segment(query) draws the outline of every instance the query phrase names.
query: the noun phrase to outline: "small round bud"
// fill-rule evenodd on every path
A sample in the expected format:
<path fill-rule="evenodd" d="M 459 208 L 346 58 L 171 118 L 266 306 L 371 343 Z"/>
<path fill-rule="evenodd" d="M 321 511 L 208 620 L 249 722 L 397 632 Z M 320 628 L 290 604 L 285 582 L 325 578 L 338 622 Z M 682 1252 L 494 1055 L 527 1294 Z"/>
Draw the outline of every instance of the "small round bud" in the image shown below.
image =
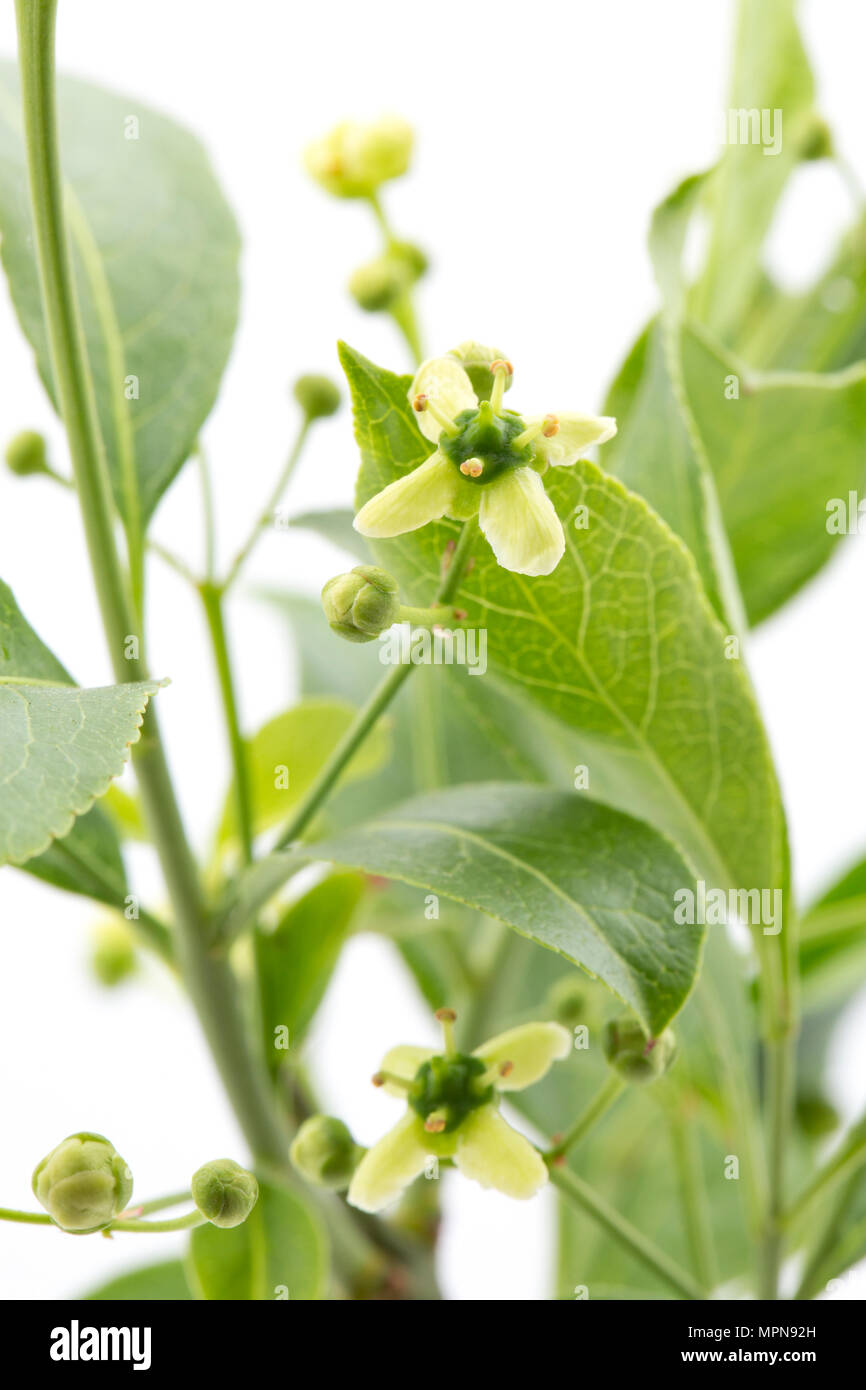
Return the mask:
<path fill-rule="evenodd" d="M 348 1186 L 364 1151 L 355 1141 L 345 1124 L 336 1117 L 316 1115 L 307 1119 L 300 1128 L 291 1146 L 290 1153 L 291 1161 L 300 1174 L 312 1184 L 342 1190 Z"/>
<path fill-rule="evenodd" d="M 132 1176 L 126 1163 L 103 1135 L 82 1131 L 65 1139 L 39 1163 L 33 1173 L 32 1186 L 35 1196 L 60 1228 L 71 1233 L 84 1234 L 104 1229 L 128 1206 L 133 1190 Z"/>
<path fill-rule="evenodd" d="M 35 431 L 25 430 L 16 435 L 7 445 L 5 453 L 5 461 L 10 470 L 18 476 L 25 476 L 47 472 L 47 462 L 46 443 L 43 436 Z"/>
<path fill-rule="evenodd" d="M 487 347 L 473 340 L 467 340 L 448 353 L 463 366 L 479 399 L 489 399 L 494 383 L 493 364 L 508 361 L 498 349 Z M 509 390 L 513 379 L 513 367 L 505 380 L 505 390 Z"/>
<path fill-rule="evenodd" d="M 307 148 L 304 158 L 307 171 L 322 187 L 335 196 L 349 198 L 370 197 L 381 184 L 406 173 L 412 153 L 413 135 L 411 127 L 400 118 L 388 117 L 365 125 L 348 121 L 342 123 Z"/>
<path fill-rule="evenodd" d="M 410 283 L 403 266 L 386 255 L 382 255 L 362 265 L 355 270 L 348 283 L 349 292 L 364 312 L 379 312 L 390 308 L 408 288 Z"/>
<path fill-rule="evenodd" d="M 339 409 L 341 402 L 340 390 L 327 376 L 315 374 L 307 374 L 299 377 L 294 384 L 293 393 L 298 404 L 309 421 L 331 416 Z"/>
<path fill-rule="evenodd" d="M 124 922 L 115 918 L 110 918 L 94 927 L 92 938 L 90 962 L 93 971 L 100 983 L 111 989 L 135 973 L 137 962 L 134 939 Z"/>
<path fill-rule="evenodd" d="M 359 643 L 371 641 L 397 621 L 400 609 L 397 582 L 385 571 L 372 565 L 361 565 L 347 573 L 336 576 L 327 582 L 322 591 L 322 604 L 331 629 L 348 640 Z"/>
<path fill-rule="evenodd" d="M 823 159 L 832 158 L 835 152 L 831 130 L 825 121 L 817 115 L 813 115 L 811 127 L 805 140 L 802 151 L 802 158 L 806 161 L 815 161 Z"/>
<path fill-rule="evenodd" d="M 655 1039 L 648 1038 L 639 1023 L 628 1016 L 610 1020 L 605 1027 L 603 1037 L 603 1048 L 609 1064 L 627 1081 L 640 1083 L 652 1081 L 662 1076 L 675 1060 L 677 1045 L 673 1034 L 669 1029 Z"/>
<path fill-rule="evenodd" d="M 191 1180 L 191 1193 L 195 1205 L 211 1224 L 223 1228 L 231 1228 L 242 1224 L 250 1214 L 258 1198 L 258 1184 L 254 1175 L 230 1159 L 219 1159 L 206 1164 L 196 1171 Z"/>
<path fill-rule="evenodd" d="M 589 993 L 586 980 L 574 972 L 565 976 L 556 981 L 549 991 L 548 1000 L 548 1008 L 554 1019 L 566 1027 L 573 1027 L 582 1023 L 589 1024 Z"/>

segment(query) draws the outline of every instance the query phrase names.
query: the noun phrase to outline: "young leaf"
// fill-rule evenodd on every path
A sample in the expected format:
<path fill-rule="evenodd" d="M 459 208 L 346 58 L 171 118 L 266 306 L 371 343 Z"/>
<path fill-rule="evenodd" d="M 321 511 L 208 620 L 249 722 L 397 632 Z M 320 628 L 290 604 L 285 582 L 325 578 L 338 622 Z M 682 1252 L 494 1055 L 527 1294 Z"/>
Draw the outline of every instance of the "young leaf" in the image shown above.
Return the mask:
<path fill-rule="evenodd" d="M 260 926 L 255 930 L 254 943 L 258 972 L 265 1056 L 275 1069 L 287 1054 L 275 1046 L 275 1029 L 285 1029 L 292 1049 L 301 1040 L 323 996 L 363 890 L 363 880 L 358 874 L 334 873 L 325 878 L 289 906 L 273 931 Z"/>
<path fill-rule="evenodd" d="M 168 1260 L 143 1267 L 118 1276 L 83 1297 L 88 1301 L 134 1301 L 139 1302 L 162 1301 L 193 1301 L 186 1277 L 183 1264 L 180 1260 Z"/>
<path fill-rule="evenodd" d="M 186 1271 L 191 1285 L 201 1299 L 232 1301 L 313 1300 L 323 1296 L 327 1272 L 327 1242 L 319 1222 L 297 1195 L 270 1183 L 260 1182 L 259 1199 L 243 1225 L 223 1230 L 209 1224 L 196 1228 L 192 1233 Z"/>
<path fill-rule="evenodd" d="M 266 723 L 249 741 L 248 756 L 255 832 L 259 833 L 285 820 L 290 810 L 305 794 L 328 755 L 354 720 L 355 710 L 344 702 L 325 699 L 304 700 Z M 380 724 L 349 764 L 345 774 L 348 779 L 367 777 L 379 769 L 388 756 L 389 743 L 386 729 Z M 219 832 L 219 843 L 224 846 L 235 834 L 235 800 L 231 789 L 227 796 Z"/>
<path fill-rule="evenodd" d="M 783 814 L 766 737 L 736 643 L 715 618 L 689 552 L 642 499 L 586 461 L 571 468 L 550 469 L 544 481 L 567 532 L 566 554 L 551 576 L 529 579 L 499 567 L 484 541 L 477 543 L 474 568 L 460 586 L 460 603 L 467 611 L 467 626 L 486 629 L 489 667 L 572 730 L 572 762 L 587 766 L 591 795 L 658 825 L 678 843 L 705 878 L 724 887 L 783 887 L 787 881 Z M 409 384 L 345 347 L 342 357 L 353 395 L 356 432 L 363 456 L 357 496 L 361 503 L 425 457 L 430 448 L 416 428 L 406 395 Z M 376 545 L 378 561 L 398 579 L 411 602 L 424 602 L 433 591 L 447 542 L 457 534 L 456 523 L 438 523 Z"/>
<path fill-rule="evenodd" d="M 516 784 L 483 784 L 420 796 L 369 822 L 314 845 L 316 855 L 374 874 L 397 878 L 481 910 L 594 974 L 633 1009 L 653 1035 L 662 1032 L 689 995 L 699 966 L 703 928 L 674 923 L 675 893 L 693 881 L 693 874 L 673 845 L 646 825 L 576 795 Z"/>
<path fill-rule="evenodd" d="M 136 99 L 111 93 L 82 81 L 62 77 L 57 85 L 67 206 L 78 297 L 117 506 L 131 531 L 141 531 L 190 451 L 214 401 L 233 337 L 238 311 L 238 231 L 202 147 L 190 133 Z M 0 64 L 0 225 L 3 263 L 20 323 L 36 354 L 39 371 L 50 394 L 53 388 L 33 247 L 16 71 L 10 63 Z"/>
<path fill-rule="evenodd" d="M 87 690 L 79 689 L 23 617 L 8 586 L 0 583 L 0 812 L 0 863 L 24 864 L 69 833 L 77 816 L 82 816 L 122 770 L 131 744 L 136 741 L 147 700 L 160 687 L 158 680 Z M 92 872 L 106 853 L 110 879 L 112 858 L 116 872 L 119 851 L 104 818 L 90 821 L 78 833 L 65 854 L 57 849 L 35 872 L 53 882 L 74 877 L 79 885 L 75 891 L 93 892 Z M 110 888 L 107 900 L 118 906 L 123 892 L 115 899 Z M 85 863 L 74 870 L 69 857 Z M 123 889 L 122 873 L 117 888 Z"/>

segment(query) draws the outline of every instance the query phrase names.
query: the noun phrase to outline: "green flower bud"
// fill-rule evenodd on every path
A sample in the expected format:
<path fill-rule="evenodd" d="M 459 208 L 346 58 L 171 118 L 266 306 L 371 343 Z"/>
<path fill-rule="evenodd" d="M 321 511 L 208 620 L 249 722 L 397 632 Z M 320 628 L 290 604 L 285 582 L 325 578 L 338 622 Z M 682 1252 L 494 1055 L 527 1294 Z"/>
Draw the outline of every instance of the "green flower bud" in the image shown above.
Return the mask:
<path fill-rule="evenodd" d="M 315 1115 L 306 1120 L 300 1128 L 290 1148 L 291 1161 L 300 1174 L 310 1183 L 338 1190 L 347 1188 L 364 1151 L 355 1141 L 345 1124 L 337 1118 L 323 1115 Z"/>
<path fill-rule="evenodd" d="M 246 1220 L 256 1203 L 259 1190 L 255 1176 L 230 1159 L 221 1159 L 207 1163 L 195 1172 L 191 1180 L 191 1193 L 195 1205 L 211 1224 L 223 1228 L 231 1228 L 240 1225 Z"/>
<path fill-rule="evenodd" d="M 339 409 L 341 398 L 338 387 L 327 376 L 315 374 L 307 374 L 299 377 L 294 384 L 293 391 L 295 398 L 306 417 L 310 421 L 331 416 Z"/>
<path fill-rule="evenodd" d="M 128 1166 L 105 1137 L 95 1133 L 83 1132 L 65 1138 L 34 1170 L 32 1184 L 34 1194 L 60 1228 L 71 1233 L 83 1234 L 105 1229 L 128 1205 L 133 1191 L 133 1180 Z"/>
<path fill-rule="evenodd" d="M 640 1083 L 652 1081 L 662 1076 L 672 1064 L 676 1056 L 677 1044 L 673 1034 L 669 1029 L 655 1039 L 649 1039 L 639 1023 L 628 1015 L 608 1021 L 604 1029 L 603 1044 L 605 1055 L 610 1065 L 627 1081 Z"/>
<path fill-rule="evenodd" d="M 548 1009 L 553 1018 L 566 1027 L 571 1028 L 581 1023 L 589 1025 L 596 1015 L 596 1000 L 592 997 L 586 979 L 575 972 L 566 975 L 555 982 L 548 993 Z"/>
<path fill-rule="evenodd" d="M 413 142 L 412 128 L 402 119 L 391 117 L 365 125 L 354 122 L 344 122 L 307 148 L 304 159 L 308 173 L 327 191 L 336 196 L 349 198 L 370 197 L 382 183 L 405 173 L 409 165 Z"/>
<path fill-rule="evenodd" d="M 361 309 L 367 312 L 377 312 L 387 310 L 404 294 L 409 285 L 405 269 L 401 263 L 385 254 L 357 268 L 353 273 L 348 283 L 349 292 Z"/>
<path fill-rule="evenodd" d="M 400 609 L 397 583 L 386 571 L 371 565 L 361 565 L 328 581 L 321 592 L 324 612 L 333 631 L 353 642 L 366 642 L 372 640 L 397 621 Z"/>
<path fill-rule="evenodd" d="M 8 444 L 5 453 L 5 461 L 10 470 L 18 476 L 24 476 L 47 472 L 46 442 L 43 436 L 35 431 L 25 430 L 16 435 Z"/>
<path fill-rule="evenodd" d="M 802 158 L 806 161 L 814 161 L 827 158 L 832 158 L 834 154 L 834 148 L 831 130 L 825 121 L 814 113 L 812 120 L 811 127 L 805 141 L 802 152 Z"/>
<path fill-rule="evenodd" d="M 488 347 L 473 340 L 466 340 L 447 354 L 455 358 L 463 367 L 470 379 L 472 386 L 480 400 L 489 399 L 494 383 L 494 377 L 489 366 L 496 361 L 508 361 L 507 355 L 497 349 Z M 505 378 L 505 391 L 509 390 L 513 381 L 513 371 Z"/>
<path fill-rule="evenodd" d="M 135 973 L 137 962 L 133 936 L 123 921 L 111 917 L 95 927 L 92 934 L 92 944 L 90 961 L 93 971 L 100 983 L 110 988 L 115 986 Z"/>

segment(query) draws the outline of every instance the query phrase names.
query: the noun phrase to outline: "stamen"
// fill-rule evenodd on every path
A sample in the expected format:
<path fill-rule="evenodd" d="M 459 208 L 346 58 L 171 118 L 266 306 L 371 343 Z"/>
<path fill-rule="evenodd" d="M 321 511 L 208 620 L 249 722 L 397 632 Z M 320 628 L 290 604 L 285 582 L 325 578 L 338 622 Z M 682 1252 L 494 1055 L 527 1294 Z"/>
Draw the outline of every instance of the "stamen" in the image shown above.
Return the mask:
<path fill-rule="evenodd" d="M 460 432 L 459 427 L 443 412 L 436 405 L 425 393 L 418 393 L 413 400 L 413 409 L 418 413 L 428 412 L 443 431 L 451 437 L 456 437 Z"/>
<path fill-rule="evenodd" d="M 379 1071 L 372 1076 L 371 1080 L 373 1085 L 378 1088 L 382 1087 L 387 1084 L 408 1094 L 411 1083 L 408 1079 L 391 1072 L 383 1071 Z"/>
<path fill-rule="evenodd" d="M 442 1008 L 436 1011 L 435 1016 L 442 1026 L 445 1051 L 445 1055 L 449 1057 L 455 1056 L 457 1052 L 454 1036 L 453 1026 L 457 1017 L 456 1012 L 448 1008 Z"/>
<path fill-rule="evenodd" d="M 512 364 L 504 359 L 497 359 L 490 364 L 490 370 L 494 377 L 494 382 L 490 398 L 490 404 L 494 412 L 498 413 L 501 409 L 503 397 L 506 385 L 513 375 L 514 370 Z"/>
<path fill-rule="evenodd" d="M 552 438 L 559 432 L 560 426 L 558 418 L 555 415 L 549 414 L 544 417 L 542 434 L 547 438 Z"/>
<path fill-rule="evenodd" d="M 546 433 L 544 421 L 539 421 L 528 427 L 513 439 L 512 444 L 513 447 L 520 448 L 530 443 L 540 435 Z"/>
<path fill-rule="evenodd" d="M 426 1119 L 424 1123 L 425 1132 L 434 1133 L 440 1133 L 445 1130 L 447 1123 L 447 1116 L 442 1112 L 432 1112 Z"/>
<path fill-rule="evenodd" d="M 478 458 L 471 458 L 460 464 L 460 471 L 464 476 L 476 478 L 482 475 L 484 469 L 484 465 L 482 460 Z"/>
<path fill-rule="evenodd" d="M 507 1077 L 514 1068 L 514 1063 L 508 1059 L 501 1062 L 493 1063 L 477 1080 L 479 1092 L 485 1090 L 488 1086 L 493 1085 Z"/>

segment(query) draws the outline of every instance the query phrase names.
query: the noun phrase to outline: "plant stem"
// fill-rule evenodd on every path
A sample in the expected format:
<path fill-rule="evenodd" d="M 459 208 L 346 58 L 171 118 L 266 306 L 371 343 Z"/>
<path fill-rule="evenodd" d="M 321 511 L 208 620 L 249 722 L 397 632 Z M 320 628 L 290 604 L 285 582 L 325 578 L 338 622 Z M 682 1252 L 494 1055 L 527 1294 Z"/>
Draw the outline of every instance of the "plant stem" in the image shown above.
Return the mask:
<path fill-rule="evenodd" d="M 127 1210 L 135 1213 L 135 1218 L 173 1207 L 192 1200 L 191 1192 L 188 1188 L 184 1190 L 135 1204 Z"/>
<path fill-rule="evenodd" d="M 253 820 L 249 772 L 246 746 L 240 727 L 234 681 L 224 620 L 223 587 L 205 580 L 198 587 L 207 621 L 218 679 L 233 771 L 232 787 L 243 862 L 249 866 L 253 857 Z"/>
<path fill-rule="evenodd" d="M 838 1182 L 855 1174 L 866 1162 L 866 1126 L 862 1121 L 852 1137 L 836 1151 L 799 1196 L 782 1215 L 782 1224 L 788 1226 L 794 1221 L 818 1198 L 832 1190 Z"/>
<path fill-rule="evenodd" d="M 685 1225 L 695 1273 L 700 1283 L 707 1288 L 713 1288 L 717 1278 L 712 1231 L 707 1202 L 702 1159 L 696 1124 L 692 1118 L 677 1111 L 670 1115 L 671 1134 L 675 1160 L 677 1168 Z"/>
<path fill-rule="evenodd" d="M 778 1287 L 782 1250 L 782 1219 L 785 1197 L 784 1183 L 786 1147 L 789 1132 L 793 1098 L 794 1038 L 790 1035 L 765 1041 L 765 1055 L 767 1063 L 768 1153 L 768 1175 L 769 1197 L 760 1252 L 759 1283 L 759 1296 L 768 1300 L 778 1299 Z"/>
<path fill-rule="evenodd" d="M 208 1220 L 197 1209 L 179 1217 L 160 1220 L 118 1219 L 107 1228 L 108 1232 L 155 1234 L 187 1230 L 206 1224 Z"/>
<path fill-rule="evenodd" d="M 274 512 L 290 480 L 303 451 L 309 433 L 311 422 L 305 415 L 277 482 L 273 488 L 264 508 L 245 541 L 238 551 L 230 565 L 222 584 L 224 593 L 233 585 L 255 546 L 262 533 L 272 521 Z"/>
<path fill-rule="evenodd" d="M 201 489 L 205 550 L 205 575 L 207 580 L 211 580 L 215 577 L 216 554 L 216 522 L 210 471 L 208 460 L 200 441 L 196 448 L 196 455 Z"/>
<path fill-rule="evenodd" d="M 336 746 L 281 834 L 274 848 L 282 851 L 298 838 L 337 784 L 345 768 L 414 669 L 414 664 L 408 662 L 392 668 L 374 690 L 343 737 Z M 464 575 L 466 564 L 477 534 L 477 520 L 473 518 L 464 523 L 445 576 L 433 600 L 433 606 L 447 604 L 452 600 Z"/>
<path fill-rule="evenodd" d="M 37 1213 L 5 1208 L 0 1208 L 0 1220 L 10 1222 L 22 1224 L 51 1225 L 55 1224 L 47 1214 Z"/>
<path fill-rule="evenodd" d="M 135 634 L 137 625 L 116 543 L 111 490 L 75 292 L 65 219 L 56 116 L 54 41 L 56 0 L 16 0 L 23 113 L 36 252 L 45 324 L 59 409 L 66 429 L 91 565 L 113 668 L 119 681 L 146 677 L 143 654 L 127 662 L 124 652 L 127 637 Z M 175 914 L 180 962 L 187 986 L 230 1098 L 254 1155 L 286 1163 L 287 1134 L 275 1108 L 265 1070 L 250 1048 L 234 975 L 226 962 L 211 958 L 205 947 L 207 917 L 196 867 L 189 847 L 165 759 L 153 706 L 149 707 L 133 756 L 146 814 Z"/>
<path fill-rule="evenodd" d="M 594 1125 L 610 1108 L 625 1089 L 625 1082 L 614 1072 L 607 1079 L 581 1114 L 553 1145 L 544 1152 L 545 1161 L 549 1164 L 564 1155 L 584 1137 Z"/>
<path fill-rule="evenodd" d="M 550 1170 L 550 1180 L 576 1209 L 588 1214 L 606 1231 L 636 1258 L 667 1282 L 682 1298 L 690 1300 L 705 1300 L 705 1290 L 648 1238 L 639 1231 L 580 1178 L 568 1168 L 553 1166 Z"/>

